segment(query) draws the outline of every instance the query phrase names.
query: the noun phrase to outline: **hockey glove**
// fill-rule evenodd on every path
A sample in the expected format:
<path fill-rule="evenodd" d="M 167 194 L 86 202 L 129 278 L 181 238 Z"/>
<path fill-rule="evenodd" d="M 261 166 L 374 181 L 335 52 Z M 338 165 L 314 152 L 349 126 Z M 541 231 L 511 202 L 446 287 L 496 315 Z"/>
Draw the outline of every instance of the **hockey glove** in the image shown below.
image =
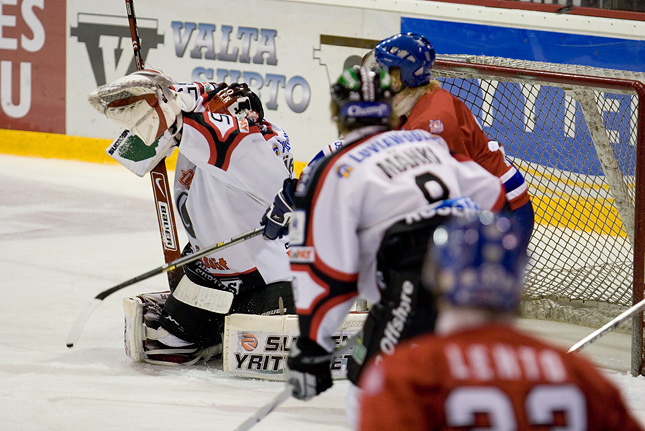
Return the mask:
<path fill-rule="evenodd" d="M 286 377 L 287 385 L 291 387 L 293 396 L 298 399 L 303 400 L 308 400 L 328 389 L 332 386 L 331 367 L 331 356 L 325 349 L 311 339 L 304 337 L 299 337 L 295 345 L 292 346 L 290 355 L 287 360 L 287 364 Z"/>
<path fill-rule="evenodd" d="M 175 81 L 169 76 L 160 71 L 149 69 L 145 69 L 132 73 L 113 82 L 102 86 L 88 95 L 88 100 L 93 107 L 120 126 L 132 131 L 148 146 L 152 146 L 157 139 L 176 122 L 181 112 L 181 96 L 171 88 Z"/>
<path fill-rule="evenodd" d="M 288 233 L 288 226 L 291 216 L 293 201 L 293 191 L 297 180 L 291 179 L 285 179 L 282 190 L 275 196 L 274 201 L 265 213 L 260 223 L 264 226 L 263 236 L 267 239 L 274 240 L 277 238 L 281 238 Z"/>

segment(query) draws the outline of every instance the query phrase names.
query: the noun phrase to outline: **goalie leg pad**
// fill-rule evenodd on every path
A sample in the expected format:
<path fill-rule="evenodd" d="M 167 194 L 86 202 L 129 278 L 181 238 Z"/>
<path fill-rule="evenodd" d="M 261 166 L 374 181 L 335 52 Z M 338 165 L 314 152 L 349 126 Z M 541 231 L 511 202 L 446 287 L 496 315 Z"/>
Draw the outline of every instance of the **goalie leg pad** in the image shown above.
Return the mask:
<path fill-rule="evenodd" d="M 225 314 L 216 313 L 189 305 L 175 298 L 173 293 L 168 299 L 164 306 L 161 317 L 161 326 L 170 333 L 184 340 L 190 341 L 203 348 L 208 348 L 215 345 L 221 344 L 221 335 L 224 329 L 224 320 Z"/>
<path fill-rule="evenodd" d="M 231 313 L 264 315 L 285 314 L 295 314 L 295 304 L 291 282 L 287 281 L 282 281 L 246 290 L 237 295 L 233 302 Z"/>
<path fill-rule="evenodd" d="M 226 314 L 230 311 L 233 300 L 235 295 L 229 291 L 206 287 L 197 284 L 185 275 L 181 280 L 176 288 L 173 292 L 173 296 L 178 300 L 188 305 L 215 313 Z"/>
<path fill-rule="evenodd" d="M 136 362 L 145 360 L 146 356 L 145 350 L 145 346 L 149 330 L 154 326 L 159 326 L 159 316 L 161 312 L 161 308 L 171 292 L 157 292 L 155 293 L 149 293 L 123 299 L 123 306 L 125 317 L 124 342 L 126 355 Z"/>
<path fill-rule="evenodd" d="M 145 327 L 143 319 L 143 300 L 139 297 L 123 298 L 123 306 L 125 317 L 124 342 L 125 351 L 126 355 L 136 362 L 143 361 L 145 357 L 143 341 L 145 338 Z"/>
<path fill-rule="evenodd" d="M 160 365 L 191 365 L 200 361 L 207 361 L 212 357 L 222 353 L 222 344 L 211 346 L 207 348 L 201 348 L 195 344 L 184 340 L 171 334 L 167 330 L 160 326 L 160 319 L 163 306 L 170 295 L 169 291 L 165 292 L 149 293 L 123 299 L 123 305 L 125 316 L 125 325 L 124 338 L 126 355 L 136 362 L 143 362 Z"/>

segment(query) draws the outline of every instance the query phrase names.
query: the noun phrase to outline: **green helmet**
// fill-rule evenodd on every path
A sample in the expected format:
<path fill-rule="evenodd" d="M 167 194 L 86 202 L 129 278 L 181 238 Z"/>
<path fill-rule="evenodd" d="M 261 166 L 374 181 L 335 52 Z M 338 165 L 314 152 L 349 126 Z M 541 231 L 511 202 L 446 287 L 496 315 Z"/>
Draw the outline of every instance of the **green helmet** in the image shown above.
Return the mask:
<path fill-rule="evenodd" d="M 338 117 L 339 122 L 349 129 L 370 125 L 388 125 L 392 114 L 392 101 L 393 93 L 391 89 L 391 78 L 385 69 L 377 68 L 368 69 L 364 67 L 355 66 L 351 68 L 345 69 L 331 89 L 332 104 L 337 105 Z"/>

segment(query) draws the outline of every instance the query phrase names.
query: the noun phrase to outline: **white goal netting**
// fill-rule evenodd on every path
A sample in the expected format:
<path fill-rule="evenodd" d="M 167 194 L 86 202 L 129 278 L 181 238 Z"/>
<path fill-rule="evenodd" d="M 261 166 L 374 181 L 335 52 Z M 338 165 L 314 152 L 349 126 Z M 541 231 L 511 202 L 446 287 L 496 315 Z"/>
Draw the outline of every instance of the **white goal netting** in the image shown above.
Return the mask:
<path fill-rule="evenodd" d="M 526 178 L 536 214 L 536 228 L 531 241 L 532 266 L 526 281 L 527 289 L 522 311 L 524 315 L 565 321 L 599 328 L 632 304 L 634 288 L 633 242 L 635 227 L 637 144 L 639 138 L 638 93 L 623 80 L 645 81 L 645 74 L 580 66 L 543 63 L 490 57 L 438 56 L 433 73 L 443 86 L 468 104 L 490 138 L 503 144 L 509 157 Z"/>

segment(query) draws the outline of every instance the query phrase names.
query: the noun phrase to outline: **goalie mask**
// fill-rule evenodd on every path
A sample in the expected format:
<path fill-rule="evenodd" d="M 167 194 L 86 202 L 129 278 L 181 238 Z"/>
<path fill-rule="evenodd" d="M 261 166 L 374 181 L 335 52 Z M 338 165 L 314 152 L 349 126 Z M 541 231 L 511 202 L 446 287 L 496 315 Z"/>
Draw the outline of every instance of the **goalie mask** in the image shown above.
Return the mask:
<path fill-rule="evenodd" d="M 391 80 L 389 74 L 383 69 L 354 66 L 353 68 L 345 69 L 335 84 L 331 87 L 331 106 L 332 114 L 338 123 L 349 130 L 359 127 L 371 125 L 390 125 L 392 113 L 392 101 Z"/>
<path fill-rule="evenodd" d="M 264 117 L 263 107 L 259 98 L 254 92 L 250 90 L 247 84 L 243 83 L 234 83 L 216 92 L 210 99 L 207 104 L 207 109 L 216 113 L 232 115 L 239 119 L 246 118 L 256 123 L 262 121 Z"/>
<path fill-rule="evenodd" d="M 522 245 L 518 231 L 511 219 L 488 211 L 483 211 L 475 215 L 454 218 L 450 222 L 436 228 L 428 246 L 428 253 L 424 264 L 422 277 L 424 284 L 454 307 L 468 307 L 506 312 L 512 312 L 516 310 L 522 295 L 522 279 L 525 267 L 528 260 L 526 248 Z"/>

